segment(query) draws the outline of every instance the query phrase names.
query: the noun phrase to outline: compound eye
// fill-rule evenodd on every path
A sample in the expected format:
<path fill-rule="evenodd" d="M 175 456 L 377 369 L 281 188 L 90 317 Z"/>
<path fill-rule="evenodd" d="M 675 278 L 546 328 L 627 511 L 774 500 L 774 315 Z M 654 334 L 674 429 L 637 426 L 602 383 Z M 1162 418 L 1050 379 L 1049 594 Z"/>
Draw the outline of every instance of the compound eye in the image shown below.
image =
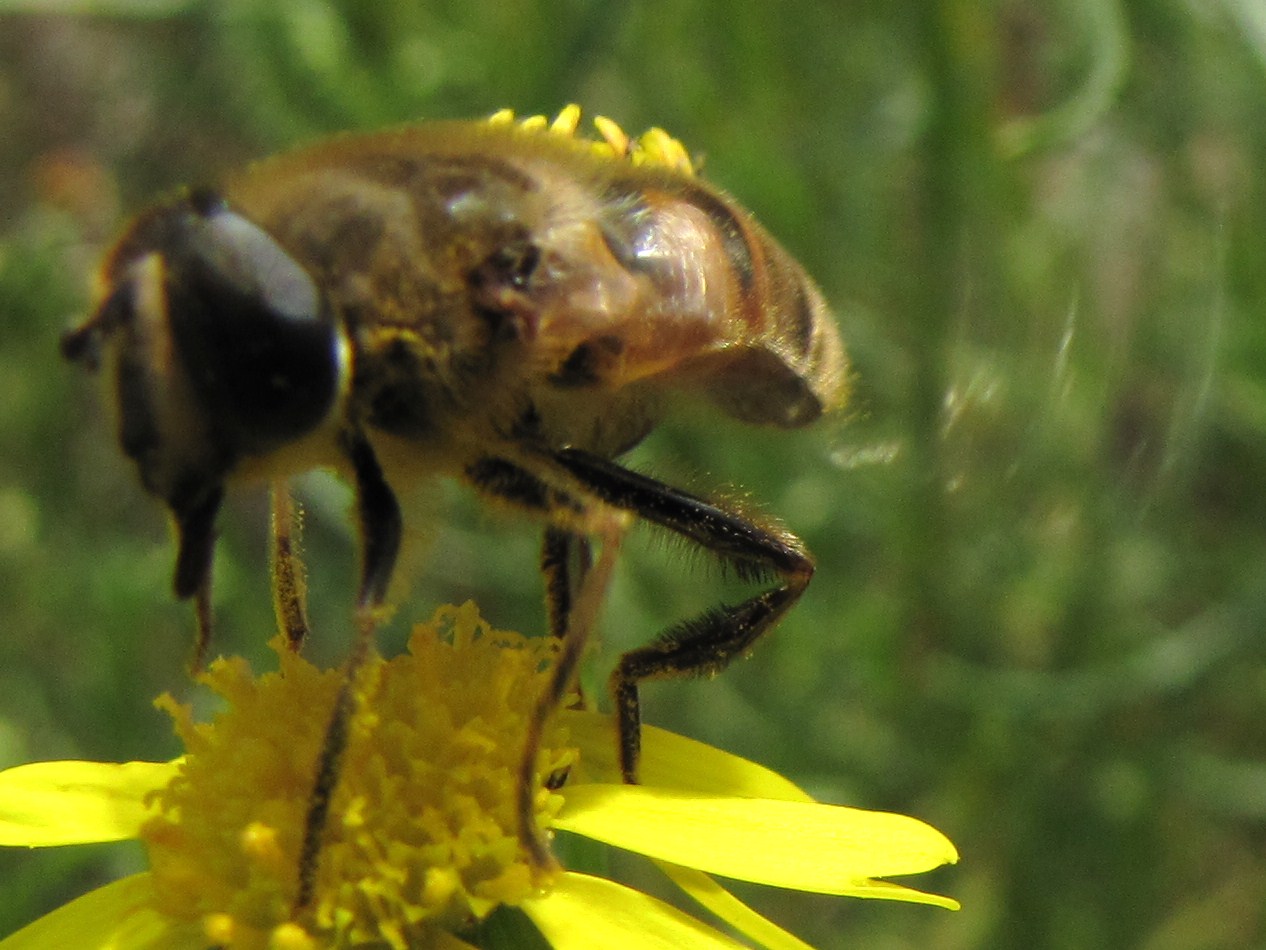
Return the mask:
<path fill-rule="evenodd" d="M 311 431 L 326 418 L 336 399 L 341 371 L 338 330 L 313 279 L 267 232 L 240 214 L 204 193 L 190 200 L 191 213 L 184 236 L 166 255 L 168 321 L 181 361 L 210 420 L 236 451 L 263 453 Z"/>

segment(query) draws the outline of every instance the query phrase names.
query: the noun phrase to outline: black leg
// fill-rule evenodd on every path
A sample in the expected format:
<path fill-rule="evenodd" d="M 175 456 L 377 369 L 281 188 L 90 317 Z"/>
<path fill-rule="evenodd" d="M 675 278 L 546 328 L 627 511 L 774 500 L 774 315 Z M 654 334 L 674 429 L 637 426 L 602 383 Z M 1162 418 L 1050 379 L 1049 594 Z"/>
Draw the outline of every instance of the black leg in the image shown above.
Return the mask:
<path fill-rule="evenodd" d="M 552 635 L 559 638 L 565 637 L 574 591 L 579 589 L 592 565 L 592 554 L 588 539 L 582 535 L 552 526 L 546 529 L 542 545 L 541 568 L 545 583 L 548 628 Z"/>
<path fill-rule="evenodd" d="M 467 475 L 478 490 L 550 518 L 542 559 L 550 605 L 552 631 L 563 631 L 559 661 L 530 722 L 518 784 L 521 839 L 538 866 L 548 866 L 553 860 L 531 822 L 536 758 L 544 727 L 570 685 L 596 619 L 624 529 L 633 515 L 670 530 L 712 552 L 740 578 L 752 581 L 778 579 L 776 585 L 736 605 L 725 605 L 672 627 L 650 644 L 624 655 L 610 679 L 619 733 L 621 769 L 626 782 L 635 783 L 640 752 L 640 709 L 638 686 L 643 680 L 716 673 L 745 652 L 785 614 L 805 590 L 813 574 L 813 562 L 797 538 L 777 526 L 766 525 L 594 455 L 574 449 L 551 450 L 524 443 L 505 452 L 516 459 L 486 458 L 467 468 Z M 574 589 L 568 581 L 569 537 L 601 537 L 600 558 Z"/>
<path fill-rule="evenodd" d="M 191 667 L 195 674 L 203 669 L 209 651 L 213 633 L 211 598 L 212 569 L 215 543 L 215 522 L 223 500 L 223 490 L 217 488 L 196 504 L 173 510 L 178 536 L 178 550 L 174 575 L 174 590 L 179 599 L 193 598 L 195 603 L 196 637 Z"/>
<path fill-rule="evenodd" d="M 353 466 L 357 493 L 359 521 L 362 539 L 362 574 L 357 607 L 363 609 L 380 606 L 384 601 L 399 551 L 403 528 L 401 511 L 394 492 L 388 484 L 370 444 L 360 433 L 350 433 L 343 442 Z"/>
<path fill-rule="evenodd" d="M 553 637 L 560 638 L 565 635 L 567 620 L 571 607 L 570 557 L 572 540 L 575 536 L 568 532 L 551 526 L 544 531 L 540 565 L 545 585 L 545 595 L 548 627 Z"/>
<path fill-rule="evenodd" d="M 186 599 L 195 595 L 209 580 L 215 545 L 215 521 L 223 500 L 223 489 L 217 488 L 192 505 L 172 508 L 177 527 L 178 541 L 178 550 L 174 575 L 174 589 L 177 599 Z"/>
<path fill-rule="evenodd" d="M 622 776 L 626 783 L 637 783 L 637 768 L 640 755 L 640 707 L 638 684 L 645 680 L 687 676 L 713 675 L 750 650 L 756 640 L 772 628 L 801 595 L 809 579 L 808 573 L 739 604 L 723 606 L 670 628 L 649 645 L 631 651 L 622 656 L 609 680 L 617 718 Z"/>
<path fill-rule="evenodd" d="M 813 574 L 813 562 L 797 538 L 782 529 L 765 525 L 588 453 L 567 449 L 550 453 L 550 457 L 595 498 L 609 506 L 626 511 L 694 541 L 715 554 L 744 579 L 779 578 L 780 584 L 736 605 L 725 605 L 672 627 L 647 646 L 628 652 L 619 662 L 610 680 L 619 732 L 621 766 L 625 782 L 636 782 L 640 743 L 640 710 L 638 684 L 649 679 L 715 674 L 745 652 L 785 614 L 805 590 Z"/>
<path fill-rule="evenodd" d="M 306 815 L 299 867 L 299 885 L 295 905 L 296 912 L 307 906 L 313 895 L 321 843 L 338 777 L 341 758 L 346 747 L 350 720 L 355 710 L 355 685 L 358 672 L 370 654 L 376 627 L 398 553 L 402 532 L 402 519 L 399 505 L 367 440 L 359 433 L 349 433 L 344 442 L 344 447 L 352 463 L 355 477 L 362 542 L 362 578 L 357 602 L 355 640 L 345 663 L 344 674 L 318 758 L 315 779 Z"/>
<path fill-rule="evenodd" d="M 211 586 L 211 574 L 208 573 L 194 595 L 196 638 L 193 654 L 190 664 L 191 672 L 195 674 L 203 672 L 213 636 L 213 616 Z"/>

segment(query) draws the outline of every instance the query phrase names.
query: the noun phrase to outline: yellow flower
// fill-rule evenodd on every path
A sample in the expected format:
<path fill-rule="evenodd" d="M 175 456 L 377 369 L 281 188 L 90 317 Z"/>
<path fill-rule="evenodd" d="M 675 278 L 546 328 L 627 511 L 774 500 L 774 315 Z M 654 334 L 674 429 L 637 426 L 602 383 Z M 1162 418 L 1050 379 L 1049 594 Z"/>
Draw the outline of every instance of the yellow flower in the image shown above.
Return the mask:
<path fill-rule="evenodd" d="M 469 604 L 442 610 L 412 633 L 408 654 L 389 660 L 375 658 L 359 679 L 361 692 L 322 844 L 311 903 L 296 911 L 301 841 L 315 763 L 341 674 L 320 670 L 278 644 L 280 671 L 255 677 L 241 659 L 220 660 L 202 677 L 225 701 L 225 710 L 208 723 L 196 723 L 189 708 L 162 697 L 188 753 L 172 763 L 41 762 L 0 772 L 0 845 L 34 847 L 140 838 L 149 853 L 149 870 L 94 890 L 0 942 L 0 950 L 75 946 L 120 949 L 221 947 L 296 950 L 343 946 L 463 948 L 479 938 L 479 925 L 498 907 L 515 907 L 556 947 L 740 947 L 731 937 L 647 895 L 606 879 L 567 869 L 543 875 L 529 866 L 515 829 L 514 784 L 524 725 L 548 669 L 556 644 L 490 629 Z M 760 766 L 653 727 L 645 729 L 641 787 L 619 785 L 612 722 L 594 711 L 562 710 L 548 733 L 538 763 L 537 819 L 542 828 L 579 835 L 650 856 L 685 891 L 759 946 L 805 946 L 722 889 L 708 874 L 832 894 L 896 899 L 956 907 L 954 902 L 873 878 L 920 872 L 957 859 L 953 846 L 939 832 L 911 818 L 816 803 L 788 781 Z"/>

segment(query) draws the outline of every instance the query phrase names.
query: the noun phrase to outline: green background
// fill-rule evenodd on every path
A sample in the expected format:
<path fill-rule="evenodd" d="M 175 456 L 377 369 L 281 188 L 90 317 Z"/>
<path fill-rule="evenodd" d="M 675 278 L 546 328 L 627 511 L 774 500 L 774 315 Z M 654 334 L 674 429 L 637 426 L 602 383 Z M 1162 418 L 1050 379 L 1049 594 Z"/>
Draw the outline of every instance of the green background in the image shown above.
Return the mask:
<path fill-rule="evenodd" d="M 646 718 L 777 767 L 825 800 L 914 813 L 945 831 L 963 852 L 961 865 L 910 882 L 959 897 L 962 912 L 742 889 L 757 906 L 823 948 L 1228 948 L 1266 945 L 1266 639 L 1266 17 L 1258 0 L 883 0 L 612 3 L 601 0 L 0 2 L 0 766 L 47 758 L 161 758 L 177 748 L 151 697 L 170 687 L 183 695 L 192 618 L 169 597 L 171 546 L 163 518 L 119 455 L 90 380 L 57 358 L 58 333 L 85 311 L 92 265 L 124 218 L 162 192 L 324 133 L 420 118 L 482 116 L 502 106 L 547 113 L 572 100 L 635 131 L 661 124 L 705 158 L 706 175 L 736 195 L 808 266 L 835 305 L 853 363 L 854 399 L 844 412 L 803 433 L 765 433 L 688 410 L 633 455 L 637 467 L 697 487 L 735 485 L 805 538 L 820 566 L 804 602 L 757 652 L 715 680 L 648 687 Z M 498 626 L 541 630 L 536 528 L 486 514 L 454 486 L 420 486 L 415 522 L 435 525 L 401 616 L 426 617 L 435 603 L 475 597 Z M 742 589 L 644 529 L 632 538 L 605 616 L 606 660 L 663 625 Z M 268 664 L 265 501 L 245 492 L 229 506 L 217 568 L 218 646 Z M 0 935 L 141 862 L 132 845 L 0 854 Z M 318 658 L 336 663 L 347 642 L 355 560 L 345 489 L 320 477 L 304 482 Z"/>

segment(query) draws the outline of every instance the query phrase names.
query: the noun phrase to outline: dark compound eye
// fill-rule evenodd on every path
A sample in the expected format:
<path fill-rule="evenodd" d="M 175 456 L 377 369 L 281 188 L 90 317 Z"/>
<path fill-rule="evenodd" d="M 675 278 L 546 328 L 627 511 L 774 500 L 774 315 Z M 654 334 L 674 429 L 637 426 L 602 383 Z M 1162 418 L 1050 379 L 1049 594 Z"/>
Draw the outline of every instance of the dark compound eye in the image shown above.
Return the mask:
<path fill-rule="evenodd" d="M 328 414 L 338 393 L 340 368 L 338 332 L 316 286 L 305 270 L 264 230 L 207 193 L 199 192 L 190 201 L 190 211 L 183 227 L 164 255 L 168 322 L 180 359 L 208 417 L 234 447 L 245 453 L 262 452 L 312 431 Z"/>

